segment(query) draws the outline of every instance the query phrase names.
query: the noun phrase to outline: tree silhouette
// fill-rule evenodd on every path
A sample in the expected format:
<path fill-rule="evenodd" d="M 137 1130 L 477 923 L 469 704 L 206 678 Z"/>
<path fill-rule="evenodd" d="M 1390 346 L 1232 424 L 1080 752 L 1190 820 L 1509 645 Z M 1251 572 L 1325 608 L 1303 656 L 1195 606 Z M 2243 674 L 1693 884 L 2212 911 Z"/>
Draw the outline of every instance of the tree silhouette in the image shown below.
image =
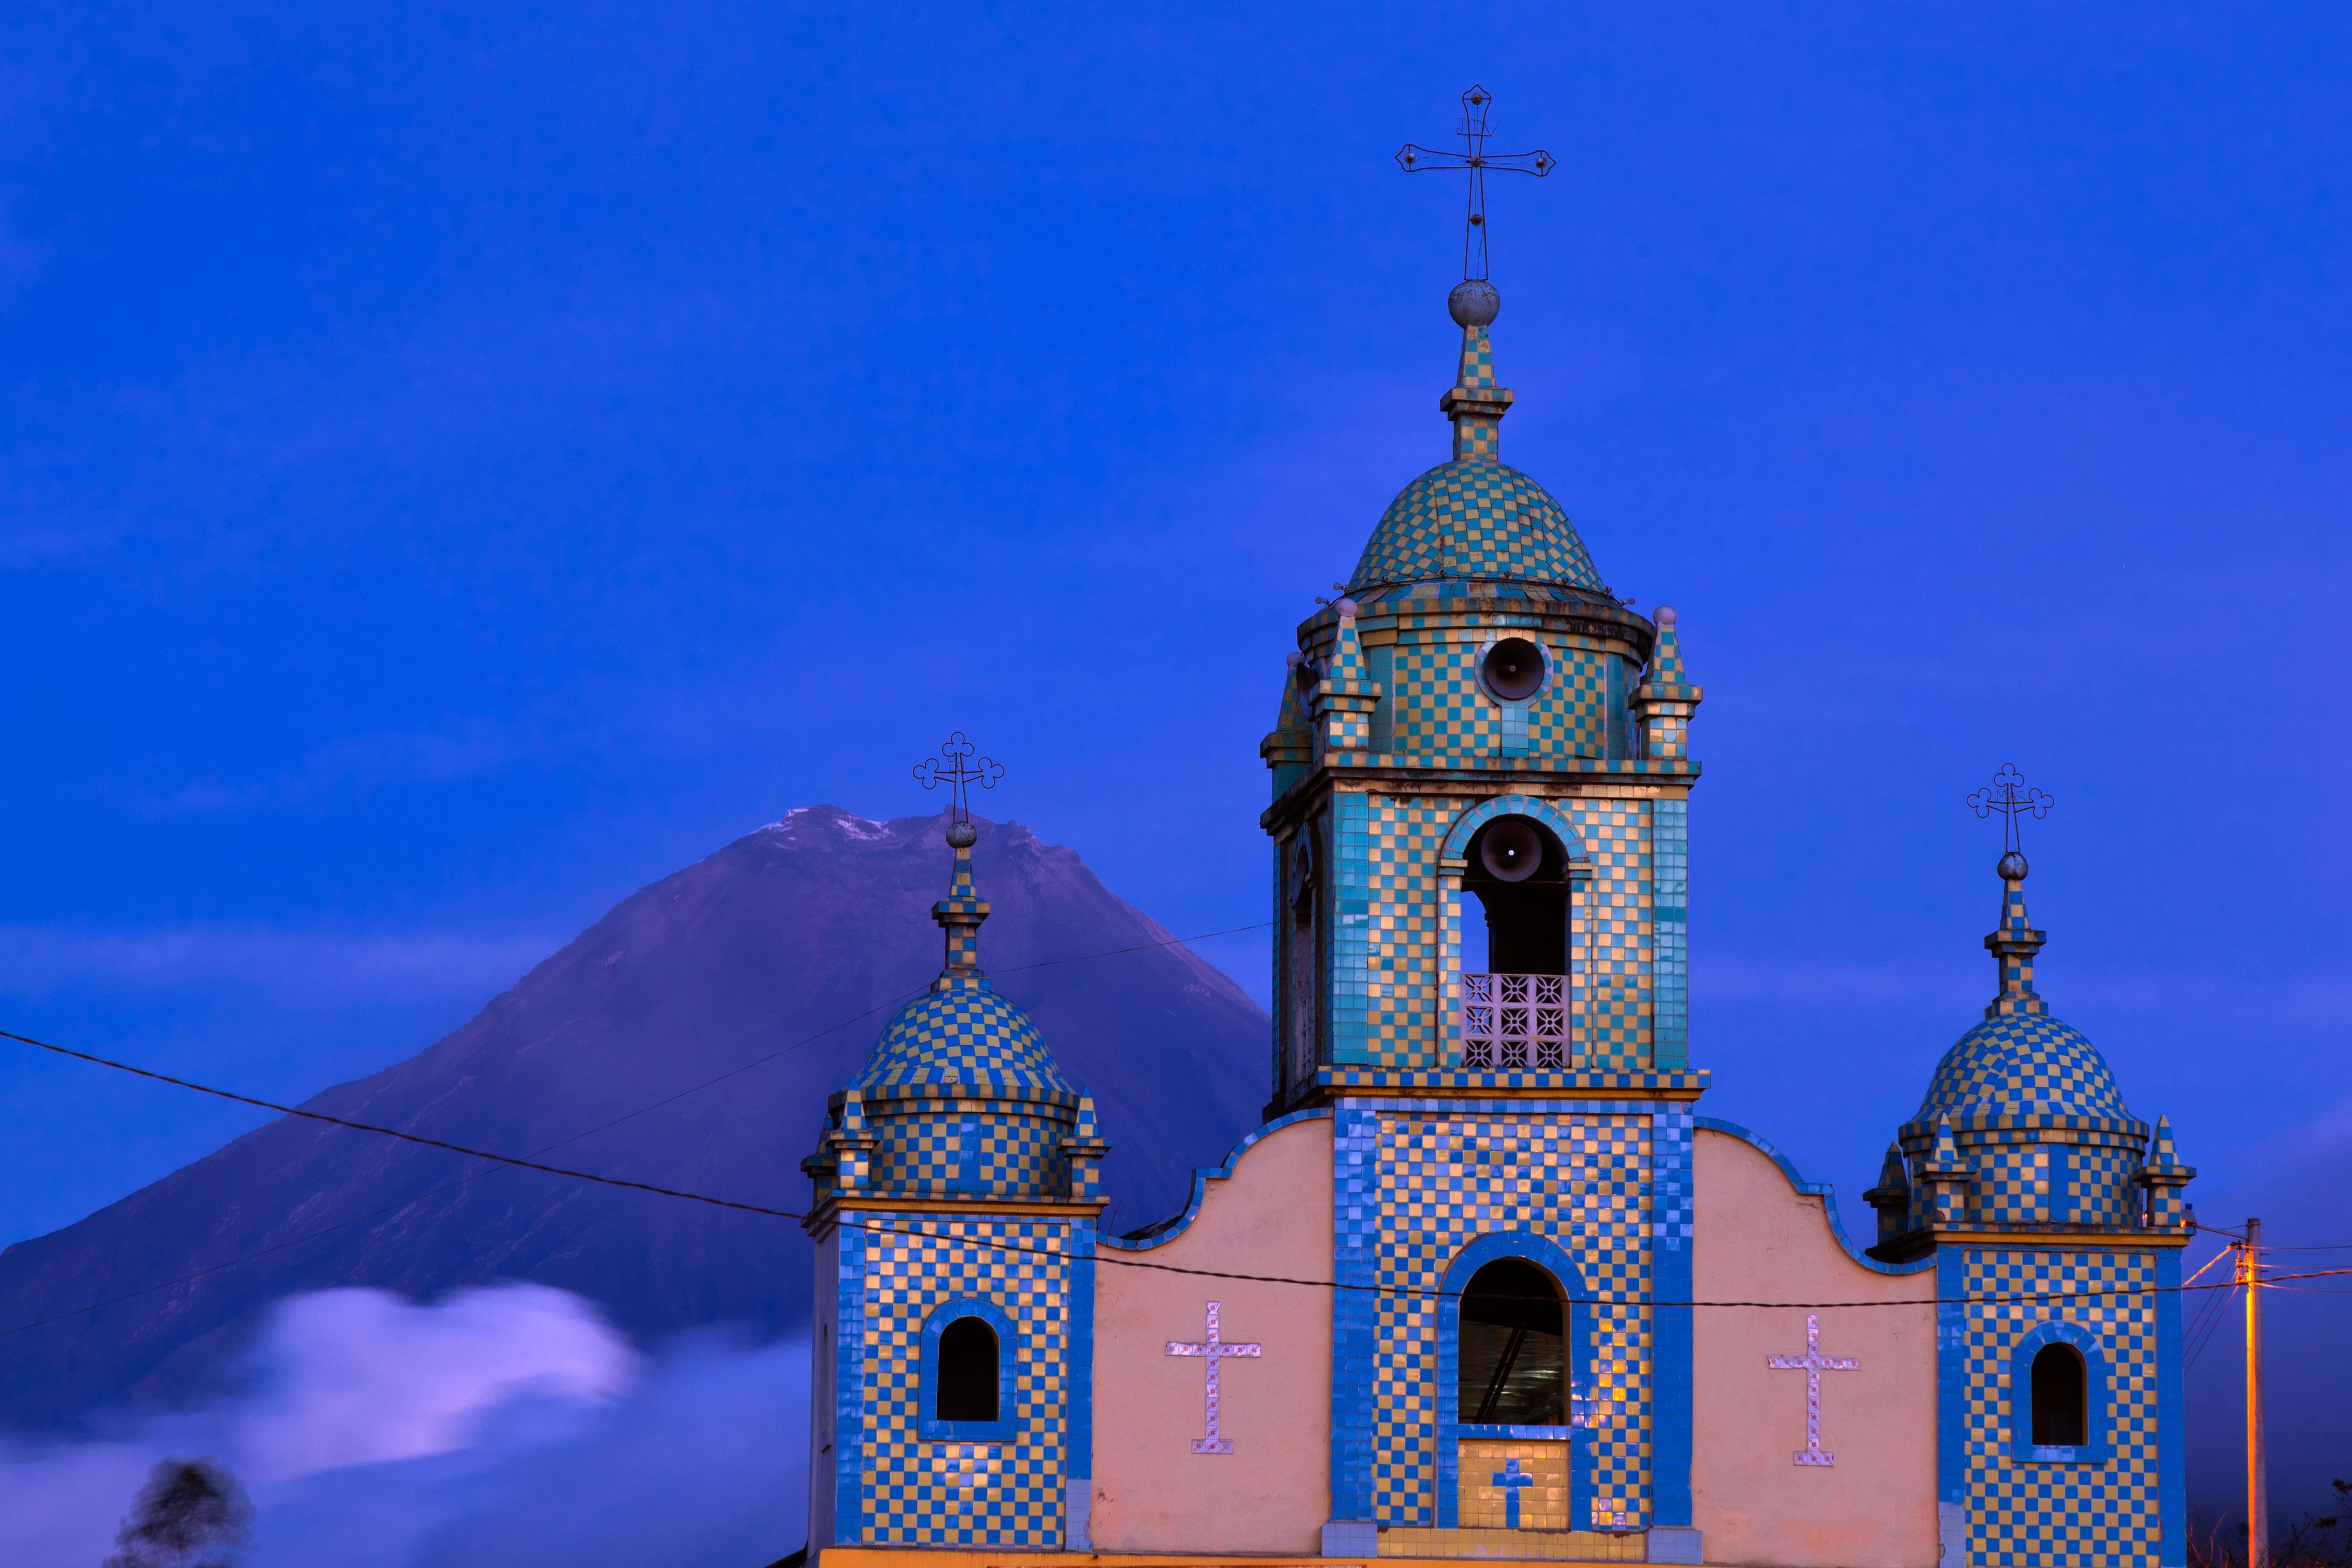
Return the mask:
<path fill-rule="evenodd" d="M 115 1553 L 105 1561 L 104 1568 L 236 1568 L 249 1540 L 250 1509 L 241 1489 L 231 1476 L 205 1460 L 165 1459 L 155 1466 L 117 1534 Z"/>

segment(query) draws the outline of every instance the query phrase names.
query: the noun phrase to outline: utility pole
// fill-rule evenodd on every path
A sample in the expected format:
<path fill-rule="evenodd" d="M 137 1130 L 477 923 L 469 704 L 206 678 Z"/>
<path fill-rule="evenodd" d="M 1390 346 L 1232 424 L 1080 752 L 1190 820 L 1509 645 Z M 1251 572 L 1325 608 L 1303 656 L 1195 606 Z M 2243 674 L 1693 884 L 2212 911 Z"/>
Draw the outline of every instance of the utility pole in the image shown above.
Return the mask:
<path fill-rule="evenodd" d="M 2260 1220 L 2250 1217 L 2240 1252 L 2240 1282 L 2244 1289 L 2247 1498 L 2248 1532 L 2247 1568 L 2270 1568 L 2270 1538 L 2267 1494 L 2267 1452 L 2262 1338 Z"/>

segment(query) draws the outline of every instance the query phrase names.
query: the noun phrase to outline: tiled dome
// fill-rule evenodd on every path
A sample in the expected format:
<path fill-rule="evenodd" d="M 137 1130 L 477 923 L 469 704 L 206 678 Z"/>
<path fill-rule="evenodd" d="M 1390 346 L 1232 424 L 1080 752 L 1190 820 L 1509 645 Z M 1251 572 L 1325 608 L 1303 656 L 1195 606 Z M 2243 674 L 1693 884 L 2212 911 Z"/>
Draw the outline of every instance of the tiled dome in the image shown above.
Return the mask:
<path fill-rule="evenodd" d="M 1457 457 L 1418 476 L 1390 504 L 1365 549 L 1347 586 L 1353 592 L 1387 585 L 1450 578 L 1556 584 L 1600 591 L 1603 587 L 1584 545 L 1556 499 L 1529 476 L 1492 458 Z"/>
<path fill-rule="evenodd" d="M 984 977 L 942 975 L 930 991 L 908 1005 L 888 1026 L 875 1057 L 858 1081 L 859 1089 L 908 1085 L 947 1085 L 1071 1095 L 1031 1018 L 992 990 Z"/>
<path fill-rule="evenodd" d="M 2044 1012 L 2015 1012 L 1987 1019 L 1961 1037 L 1940 1060 L 1915 1122 L 1931 1122 L 1941 1116 L 1964 1128 L 2005 1116 L 2055 1115 L 2123 1121 L 2131 1119 L 2106 1063 L 2095 1047 L 2075 1030 Z"/>

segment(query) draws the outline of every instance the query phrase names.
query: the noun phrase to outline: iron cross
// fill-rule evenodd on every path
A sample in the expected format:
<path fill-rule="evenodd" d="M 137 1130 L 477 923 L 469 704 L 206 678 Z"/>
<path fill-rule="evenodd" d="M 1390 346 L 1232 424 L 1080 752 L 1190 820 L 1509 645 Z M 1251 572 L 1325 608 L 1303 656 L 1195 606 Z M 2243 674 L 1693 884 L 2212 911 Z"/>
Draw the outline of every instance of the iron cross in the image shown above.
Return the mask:
<path fill-rule="evenodd" d="M 1475 84 L 1462 96 L 1463 113 L 1460 132 L 1465 146 L 1460 153 L 1430 149 L 1408 142 L 1396 153 L 1396 161 L 1408 173 L 1435 170 L 1466 170 L 1468 184 L 1465 247 L 1465 279 L 1483 279 L 1489 275 L 1483 176 L 1487 170 L 1529 173 L 1540 178 L 1549 174 L 1557 162 L 1545 150 L 1505 154 L 1486 152 L 1486 144 L 1490 134 L 1487 117 L 1492 97 Z"/>
<path fill-rule="evenodd" d="M 940 757 L 928 758 L 914 767 L 913 775 L 929 790 L 947 784 L 951 793 L 952 822 L 968 821 L 969 789 L 974 784 L 992 789 L 1005 771 L 1003 766 L 987 758 L 973 756 L 976 748 L 961 731 L 956 731 L 941 745 Z"/>
<path fill-rule="evenodd" d="M 2054 804 L 2054 797 L 2037 788 L 2026 788 L 2022 775 L 2011 764 L 2004 764 L 1990 787 L 1972 792 L 1965 801 L 1982 820 L 1999 811 L 2004 818 L 2004 854 L 2021 853 L 2021 841 L 2019 832 L 2019 817 L 2045 818 Z"/>

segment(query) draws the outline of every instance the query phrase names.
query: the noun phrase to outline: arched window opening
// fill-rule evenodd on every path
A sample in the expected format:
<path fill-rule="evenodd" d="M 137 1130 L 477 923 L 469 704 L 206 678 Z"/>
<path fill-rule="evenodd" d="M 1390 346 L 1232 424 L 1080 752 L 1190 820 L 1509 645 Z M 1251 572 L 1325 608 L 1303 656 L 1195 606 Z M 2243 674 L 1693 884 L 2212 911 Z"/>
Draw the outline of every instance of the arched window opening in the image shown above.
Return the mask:
<path fill-rule="evenodd" d="M 1538 821 L 1525 816 L 1506 814 L 1486 824 L 1468 844 L 1463 890 L 1476 896 L 1485 917 L 1484 967 L 1463 966 L 1461 983 L 1462 1064 L 1473 1069 L 1563 1071 L 1570 1066 L 1572 1021 L 1569 956 L 1570 857 L 1558 838 Z M 1479 945 L 1465 943 L 1466 960 Z"/>
<path fill-rule="evenodd" d="M 2035 1354 L 2031 1368 L 2031 1419 L 2034 1446 L 2080 1448 L 2087 1443 L 2087 1379 L 2084 1359 L 2078 1349 L 2065 1343 L 2051 1343 Z"/>
<path fill-rule="evenodd" d="M 1486 1264 L 1474 1274 L 1460 1301 L 1458 1342 L 1458 1420 L 1464 1424 L 1564 1427 L 1567 1423 L 1567 1302 L 1556 1281 L 1544 1269 L 1520 1259 L 1503 1259 Z"/>
<path fill-rule="evenodd" d="M 1540 823 L 1526 816 L 1506 815 L 1487 823 L 1469 844 L 1463 888 L 1477 896 L 1486 925 L 1487 967 L 1496 974 L 1559 976 L 1568 973 L 1569 857 L 1557 838 Z"/>
<path fill-rule="evenodd" d="M 942 1331 L 939 1345 L 935 1419 L 945 1422 L 993 1422 L 999 1419 L 998 1338 L 993 1327 L 982 1318 L 970 1316 L 955 1319 Z"/>

